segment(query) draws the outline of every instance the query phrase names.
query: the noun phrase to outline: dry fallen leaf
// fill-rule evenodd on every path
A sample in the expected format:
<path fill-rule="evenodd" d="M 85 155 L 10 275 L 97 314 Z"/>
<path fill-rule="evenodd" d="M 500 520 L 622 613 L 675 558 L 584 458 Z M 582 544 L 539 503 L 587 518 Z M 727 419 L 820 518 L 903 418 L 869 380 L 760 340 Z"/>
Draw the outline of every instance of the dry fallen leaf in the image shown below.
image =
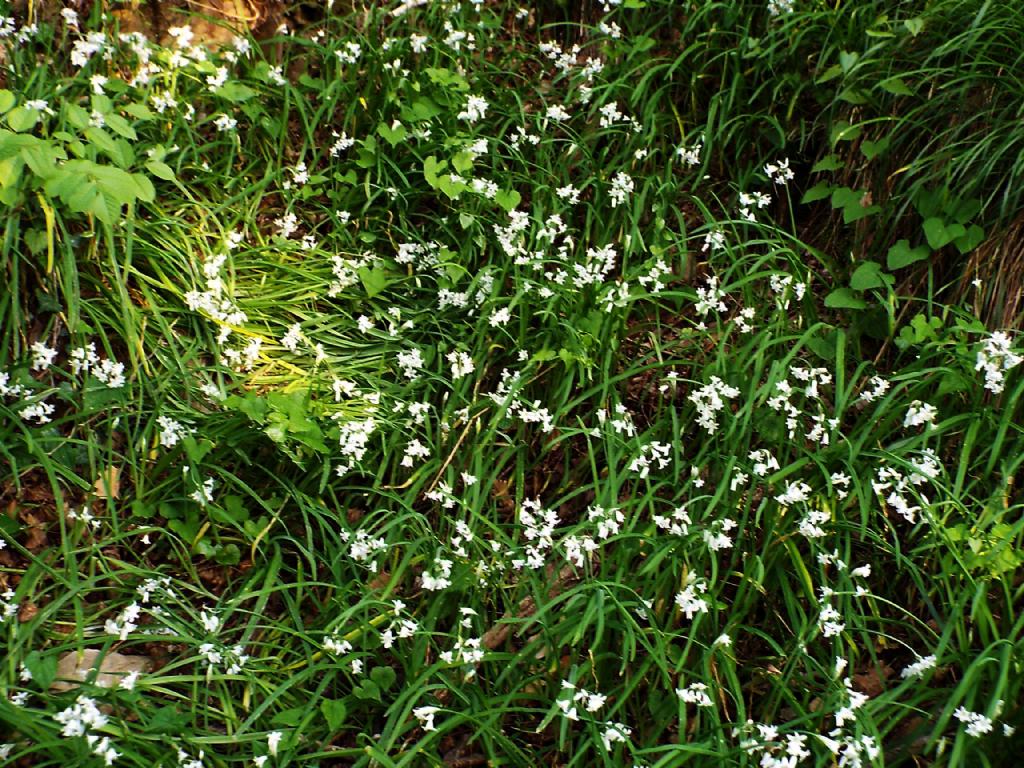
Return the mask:
<path fill-rule="evenodd" d="M 103 687 L 116 687 L 126 675 L 132 672 L 144 673 L 150 671 L 150 661 L 148 657 L 124 655 L 116 652 L 108 652 L 99 660 L 101 652 L 95 649 L 86 649 L 80 652 L 74 651 L 65 654 L 59 659 L 57 667 L 57 679 L 49 688 L 56 691 L 66 691 L 78 687 L 79 683 L 86 681 L 93 672 L 98 668 L 94 684 Z"/>
<path fill-rule="evenodd" d="M 120 492 L 120 468 L 111 466 L 102 472 L 95 482 L 94 487 L 94 495 L 99 499 L 115 499 L 119 498 Z"/>
<path fill-rule="evenodd" d="M 21 605 L 18 614 L 18 620 L 22 623 L 32 620 L 38 613 L 38 607 L 34 602 L 27 601 Z"/>

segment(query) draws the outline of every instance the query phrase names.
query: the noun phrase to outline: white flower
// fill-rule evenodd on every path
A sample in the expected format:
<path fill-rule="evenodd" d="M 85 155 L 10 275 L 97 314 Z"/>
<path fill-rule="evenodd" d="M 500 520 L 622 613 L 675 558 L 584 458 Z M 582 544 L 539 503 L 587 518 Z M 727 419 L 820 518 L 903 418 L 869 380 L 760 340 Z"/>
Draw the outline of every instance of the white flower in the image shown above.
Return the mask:
<path fill-rule="evenodd" d="M 789 159 L 786 158 L 777 163 L 767 163 L 764 167 L 765 174 L 776 184 L 784 185 L 795 177 L 789 166 Z M 792 0 L 770 0 L 770 10 L 773 5 L 784 6 L 787 12 L 793 9 L 791 7 Z"/>
<path fill-rule="evenodd" d="M 215 119 L 214 123 L 217 129 L 221 132 L 226 132 L 233 131 L 237 126 L 237 120 L 226 114 L 221 114 Z"/>
<path fill-rule="evenodd" d="M 961 706 L 955 710 L 954 715 L 959 721 L 965 724 L 965 730 L 968 735 L 977 738 L 992 731 L 993 725 L 993 721 L 985 715 L 967 710 Z"/>
<path fill-rule="evenodd" d="M 221 621 L 219 617 L 212 613 L 208 613 L 204 608 L 200 614 L 200 621 L 205 631 L 209 634 L 213 634 L 218 631 L 221 625 Z"/>
<path fill-rule="evenodd" d="M 297 352 L 298 346 L 302 339 L 301 323 L 296 323 L 291 326 L 286 334 L 282 337 L 281 341 L 282 345 L 289 351 L 293 353 Z"/>
<path fill-rule="evenodd" d="M 559 122 L 570 119 L 571 115 L 565 108 L 559 105 L 550 105 L 545 112 L 547 118 Z"/>
<path fill-rule="evenodd" d="M 437 730 L 434 721 L 435 714 L 441 710 L 435 706 L 424 706 L 413 709 L 412 714 L 420 723 L 424 731 L 432 731 Z"/>
<path fill-rule="evenodd" d="M 137 670 L 133 670 L 122 678 L 119 684 L 119 688 L 130 691 L 134 689 L 141 672 Z"/>
<path fill-rule="evenodd" d="M 775 497 L 776 502 L 784 506 L 791 506 L 797 503 L 807 501 L 811 492 L 811 487 L 802 481 L 788 482 L 786 488 L 783 493 Z"/>
<path fill-rule="evenodd" d="M 341 49 L 335 51 L 335 53 L 341 63 L 352 64 L 356 63 L 359 59 L 363 50 L 360 45 L 353 41 L 346 41 L 343 45 Z"/>
<path fill-rule="evenodd" d="M 618 172 L 612 181 L 612 185 L 609 194 L 611 202 L 611 206 L 615 208 L 624 203 L 629 195 L 634 192 L 635 186 L 633 179 L 623 172 Z"/>
<path fill-rule="evenodd" d="M 937 415 L 937 409 L 933 406 L 918 400 L 916 400 L 911 403 L 906 414 L 903 424 L 904 427 L 909 427 L 923 425 L 929 425 L 933 427 L 935 419 Z"/>
<path fill-rule="evenodd" d="M 272 731 L 267 734 L 267 738 L 268 750 L 271 756 L 276 756 L 280 742 L 282 738 L 282 733 L 278 731 Z"/>
<path fill-rule="evenodd" d="M 183 438 L 189 434 L 189 430 L 179 422 L 169 417 L 161 416 L 156 419 L 161 429 L 159 439 L 161 447 L 172 448 Z"/>
<path fill-rule="evenodd" d="M 703 150 L 703 136 L 693 146 L 689 147 L 681 146 L 676 149 L 676 153 L 685 164 L 689 166 L 698 166 L 701 162 L 701 154 Z"/>
<path fill-rule="evenodd" d="M 471 123 L 475 123 L 484 117 L 489 105 L 486 99 L 478 95 L 471 95 L 468 99 L 465 109 L 457 115 L 458 119 L 467 121 Z"/>
<path fill-rule="evenodd" d="M 492 313 L 489 319 L 489 325 L 492 327 L 502 327 L 508 323 L 511 318 L 509 307 L 502 307 Z"/>
<path fill-rule="evenodd" d="M 712 707 L 713 703 L 707 692 L 708 687 L 705 683 L 699 682 L 695 682 L 685 688 L 676 688 L 676 695 L 685 703 L 690 703 L 695 704 L 699 707 Z"/>
<path fill-rule="evenodd" d="M 675 596 L 675 603 L 685 615 L 687 620 L 692 620 L 697 613 L 707 613 L 709 609 L 709 604 L 706 598 L 699 596 L 707 591 L 707 583 L 703 579 L 699 579 L 692 573 L 688 573 L 684 589 Z"/>
<path fill-rule="evenodd" d="M 901 677 L 905 679 L 911 677 L 921 676 L 929 670 L 935 668 L 937 661 L 935 654 L 924 657 L 917 657 L 916 661 L 912 663 L 902 670 Z"/>
<path fill-rule="evenodd" d="M 1005 382 L 1005 372 L 1019 365 L 1023 358 L 1011 350 L 1011 340 L 1005 332 L 996 332 L 988 339 L 984 341 L 977 354 L 975 370 L 985 371 L 985 388 L 996 394 L 1002 393 Z"/>
<path fill-rule="evenodd" d="M 31 345 L 30 349 L 33 353 L 32 366 L 32 371 L 41 371 L 45 370 L 51 365 L 57 354 L 57 350 L 49 347 L 41 341 L 37 341 Z"/>
<path fill-rule="evenodd" d="M 865 390 L 861 392 L 857 402 L 869 403 L 883 396 L 888 390 L 890 386 L 889 382 L 885 379 L 877 375 L 872 377 L 869 381 Z"/>
<path fill-rule="evenodd" d="M 619 742 L 626 743 L 633 730 L 621 723 L 612 723 L 608 723 L 601 736 L 604 747 L 606 751 L 610 751 L 612 743 Z"/>
<path fill-rule="evenodd" d="M 740 393 L 738 389 L 727 384 L 716 376 L 712 376 L 708 384 L 691 393 L 688 398 L 697 408 L 697 424 L 711 434 L 715 434 L 718 429 L 718 415 L 726 406 L 725 400 L 737 397 Z"/>
<path fill-rule="evenodd" d="M 451 365 L 451 372 L 452 380 L 455 381 L 474 372 L 475 366 L 473 359 L 468 353 L 460 351 L 452 351 L 446 355 L 446 358 Z"/>

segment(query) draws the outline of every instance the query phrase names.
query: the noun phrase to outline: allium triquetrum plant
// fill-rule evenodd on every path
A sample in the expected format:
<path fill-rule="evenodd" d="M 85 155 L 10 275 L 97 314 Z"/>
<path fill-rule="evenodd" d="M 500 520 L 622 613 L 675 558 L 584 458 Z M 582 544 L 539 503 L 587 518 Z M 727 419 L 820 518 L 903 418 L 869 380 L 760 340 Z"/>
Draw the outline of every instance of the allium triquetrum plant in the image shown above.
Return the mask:
<path fill-rule="evenodd" d="M 498 2 L 391 2 L 283 15 L 274 37 L 211 40 L 182 12 L 147 38 L 101 5 L 8 8 L 0 22 L 0 204 L 4 209 L 0 290 L 0 623 L 3 651 L 0 763 L 47 766 L 737 765 L 741 766 L 1011 766 L 1019 753 L 1024 652 L 1020 316 L 991 305 L 1020 281 L 1015 267 L 991 268 L 1001 235 L 1017 236 L 1020 121 L 992 77 L 1016 87 L 1024 74 L 1007 29 L 1024 33 L 1020 12 L 980 2 L 611 2 L 554 7 Z"/>

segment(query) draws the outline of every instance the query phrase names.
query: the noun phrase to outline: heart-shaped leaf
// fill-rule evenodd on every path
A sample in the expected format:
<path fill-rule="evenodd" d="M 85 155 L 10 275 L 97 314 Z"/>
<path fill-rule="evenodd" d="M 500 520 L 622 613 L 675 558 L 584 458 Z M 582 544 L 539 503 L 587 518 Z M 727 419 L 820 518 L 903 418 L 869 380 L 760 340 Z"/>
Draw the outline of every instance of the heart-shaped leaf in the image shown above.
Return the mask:
<path fill-rule="evenodd" d="M 517 207 L 521 200 L 521 195 L 515 190 L 502 190 L 497 192 L 494 199 L 505 211 L 512 211 Z"/>
<path fill-rule="evenodd" d="M 984 231 L 980 226 L 975 224 L 970 226 L 965 234 L 957 238 L 952 241 L 961 254 L 965 254 L 971 251 L 979 245 L 984 239 L 985 235 Z"/>
<path fill-rule="evenodd" d="M 820 182 L 805 192 L 801 199 L 801 203 L 805 204 L 821 200 L 829 197 L 833 190 L 833 186 L 826 182 Z"/>
<path fill-rule="evenodd" d="M 860 264 L 851 276 L 850 287 L 858 291 L 863 291 L 875 288 L 881 288 L 887 284 L 891 284 L 894 280 L 893 276 L 881 270 L 881 265 L 873 261 L 866 261 Z"/>
<path fill-rule="evenodd" d="M 358 270 L 359 278 L 369 298 L 373 298 L 384 290 L 388 286 L 388 281 L 384 270 L 377 268 L 369 268 L 363 267 Z"/>
<path fill-rule="evenodd" d="M 334 731 L 338 729 L 344 722 L 347 716 L 347 708 L 343 700 L 323 699 L 320 703 L 320 709 L 327 723 L 329 730 Z"/>
<path fill-rule="evenodd" d="M 884 90 L 895 95 L 910 96 L 915 92 L 899 77 L 894 76 L 878 82 L 878 86 Z"/>
<path fill-rule="evenodd" d="M 371 679 L 379 686 L 383 692 L 391 688 L 395 681 L 397 676 L 395 670 L 389 666 L 380 666 L 374 668 L 370 674 Z"/>
<path fill-rule="evenodd" d="M 956 223 L 948 224 L 938 217 L 932 217 L 925 220 L 922 226 L 929 245 L 932 249 L 937 250 L 950 243 L 957 238 L 965 235 L 967 231 L 963 225 Z"/>
<path fill-rule="evenodd" d="M 825 299 L 825 306 L 829 308 L 842 309 L 863 309 L 867 306 L 865 301 L 856 295 L 852 289 L 843 287 L 834 290 L 827 295 Z"/>
<path fill-rule="evenodd" d="M 890 270 L 900 269 L 927 258 L 930 254 L 930 249 L 925 245 L 920 245 L 914 248 L 910 248 L 909 241 L 905 239 L 901 239 L 888 250 L 887 259 L 887 265 Z"/>
<path fill-rule="evenodd" d="M 873 159 L 885 151 L 889 147 L 890 141 L 889 137 L 884 137 L 876 141 L 865 140 L 861 144 L 861 151 L 868 160 Z"/>
<path fill-rule="evenodd" d="M 813 165 L 811 172 L 832 171 L 839 170 L 844 164 L 835 154 L 829 154 Z"/>
<path fill-rule="evenodd" d="M 381 691 L 377 683 L 368 679 L 353 688 L 353 694 L 358 698 L 362 700 L 372 700 L 381 701 Z"/>

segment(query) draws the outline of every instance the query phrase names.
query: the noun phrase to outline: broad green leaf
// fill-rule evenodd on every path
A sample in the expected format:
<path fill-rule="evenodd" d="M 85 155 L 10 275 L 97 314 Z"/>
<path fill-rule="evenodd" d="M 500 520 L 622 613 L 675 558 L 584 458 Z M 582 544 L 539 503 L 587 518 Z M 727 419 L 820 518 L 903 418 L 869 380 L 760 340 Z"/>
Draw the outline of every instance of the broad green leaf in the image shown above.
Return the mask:
<path fill-rule="evenodd" d="M 908 96 L 912 96 L 914 92 L 905 82 L 902 78 L 895 76 L 882 80 L 877 85 L 884 90 L 895 95 Z"/>
<path fill-rule="evenodd" d="M 123 106 L 122 110 L 137 119 L 142 121 L 151 120 L 154 116 L 151 110 L 144 103 L 133 102 Z"/>
<path fill-rule="evenodd" d="M 352 693 L 361 700 L 372 700 L 381 701 L 381 691 L 377 683 L 369 679 L 364 679 L 361 683 L 353 687 Z"/>
<path fill-rule="evenodd" d="M 379 268 L 369 268 L 363 267 L 358 270 L 359 278 L 367 294 L 367 298 L 373 298 L 382 292 L 388 286 L 388 280 L 385 271 Z"/>
<path fill-rule="evenodd" d="M 32 172 L 38 177 L 45 180 L 50 178 L 58 171 L 58 161 L 66 159 L 66 154 L 63 149 L 47 142 L 41 141 L 35 146 L 22 150 L 21 157 Z"/>
<path fill-rule="evenodd" d="M 854 190 L 848 187 L 838 187 L 831 193 L 831 204 L 833 208 L 840 208 L 849 205 L 857 205 L 863 197 L 864 192 Z"/>
<path fill-rule="evenodd" d="M 7 113 L 7 123 L 12 130 L 18 133 L 23 133 L 32 129 L 38 123 L 41 114 L 36 110 L 22 106 L 18 106 Z"/>
<path fill-rule="evenodd" d="M 843 222 L 848 224 L 870 216 L 875 215 L 881 212 L 881 207 L 877 205 L 864 206 L 859 204 L 844 207 L 843 212 Z"/>
<path fill-rule="evenodd" d="M 437 184 L 437 188 L 450 199 L 457 199 L 461 194 L 469 189 L 468 185 L 461 181 L 453 179 L 449 173 L 438 177 Z"/>
<path fill-rule="evenodd" d="M 22 662 L 31 674 L 33 684 L 45 692 L 56 679 L 58 665 L 56 655 L 52 653 L 44 654 L 36 649 L 26 654 Z"/>
<path fill-rule="evenodd" d="M 985 233 L 983 229 L 978 225 L 971 225 L 967 230 L 965 234 L 954 239 L 953 243 L 961 254 L 965 254 L 973 250 L 984 241 Z"/>
<path fill-rule="evenodd" d="M 67 121 L 74 127 L 80 130 L 84 130 L 90 126 L 90 117 L 88 112 L 83 108 L 75 104 L 66 103 L 64 109 Z"/>
<path fill-rule="evenodd" d="M 861 143 L 860 148 L 865 157 L 870 160 L 873 159 L 888 149 L 890 142 L 890 137 L 883 137 L 877 141 L 865 140 Z"/>
<path fill-rule="evenodd" d="M 474 159 L 473 153 L 467 151 L 463 151 L 456 154 L 452 159 L 452 166 L 457 173 L 461 174 L 465 174 L 472 170 Z"/>
<path fill-rule="evenodd" d="M 841 91 L 836 98 L 847 103 L 855 105 L 862 105 L 868 103 L 869 99 L 867 95 L 863 90 L 854 88 L 848 88 Z"/>
<path fill-rule="evenodd" d="M 463 76 L 446 68 L 428 68 L 423 71 L 434 84 L 444 87 L 449 87 L 459 91 L 465 91 L 469 90 L 469 84 Z"/>
<path fill-rule="evenodd" d="M 865 261 L 859 265 L 851 276 L 850 283 L 850 287 L 858 291 L 863 291 L 882 287 L 887 284 L 891 284 L 894 280 L 893 276 L 881 270 L 881 265 L 873 261 Z"/>
<path fill-rule="evenodd" d="M 815 83 L 822 84 L 842 76 L 843 70 L 839 64 L 835 64 L 826 69 L 821 75 L 816 78 Z"/>
<path fill-rule="evenodd" d="M 521 195 L 515 190 L 500 190 L 495 196 L 495 202 L 505 210 L 510 212 L 518 206 L 521 200 Z"/>
<path fill-rule="evenodd" d="M 106 126 L 119 135 L 134 142 L 137 138 L 136 133 L 126 119 L 116 114 L 108 114 L 105 118 L 105 122 Z"/>
<path fill-rule="evenodd" d="M 825 306 L 830 308 L 841 309 L 864 309 L 867 305 L 865 301 L 856 295 L 852 289 L 844 287 L 833 290 L 825 297 Z"/>
<path fill-rule="evenodd" d="M 113 110 L 113 103 L 109 97 L 101 93 L 99 94 L 95 93 L 90 96 L 91 111 L 98 112 L 105 116 Z"/>
<path fill-rule="evenodd" d="M 981 209 L 981 201 L 977 198 L 970 198 L 959 201 L 956 205 L 955 209 L 952 213 L 952 218 L 957 222 L 961 224 L 965 224 L 977 215 Z"/>
<path fill-rule="evenodd" d="M 900 269 L 922 260 L 927 259 L 931 252 L 929 248 L 923 244 L 911 249 L 908 239 L 902 239 L 889 248 L 887 255 L 887 267 L 891 270 Z"/>
<path fill-rule="evenodd" d="M 860 58 L 858 54 L 854 52 L 841 51 L 839 55 L 839 63 L 844 75 L 850 72 Z"/>
<path fill-rule="evenodd" d="M 109 155 L 119 154 L 119 151 L 115 143 L 114 139 L 101 128 L 95 126 L 91 126 L 84 129 L 85 137 L 99 150 Z"/>
<path fill-rule="evenodd" d="M 829 154 L 814 164 L 811 170 L 812 173 L 826 171 L 833 171 L 838 170 L 844 167 L 844 163 L 834 154 Z"/>
<path fill-rule="evenodd" d="M 443 110 L 432 100 L 426 97 L 421 97 L 413 101 L 411 105 L 403 106 L 400 112 L 401 119 L 405 122 L 413 123 L 427 121 L 442 114 Z"/>
<path fill-rule="evenodd" d="M 16 97 L 10 90 L 4 89 L 0 89 L 0 113 L 5 113 L 12 109 L 16 103 Z"/>
<path fill-rule="evenodd" d="M 834 189 L 832 185 L 827 182 L 822 181 L 812 187 L 805 192 L 801 199 L 801 203 L 809 203 L 821 200 L 829 197 Z"/>
<path fill-rule="evenodd" d="M 322 699 L 319 706 L 321 712 L 325 720 L 330 731 L 336 731 L 344 723 L 347 716 L 347 708 L 343 699 Z"/>
<path fill-rule="evenodd" d="M 165 163 L 153 160 L 146 163 L 145 168 L 148 171 L 155 177 L 168 181 L 172 181 L 176 178 L 173 170 Z"/>
<path fill-rule="evenodd" d="M 377 128 L 377 133 L 389 143 L 389 145 L 394 146 L 404 141 L 408 134 L 407 130 L 402 123 L 396 120 L 389 126 L 384 123 L 379 124 Z"/>
<path fill-rule="evenodd" d="M 217 95 L 233 103 L 239 103 L 247 101 L 258 94 L 255 90 L 241 83 L 235 82 L 228 82 L 213 92 Z"/>
<path fill-rule="evenodd" d="M 876 205 L 864 205 L 869 200 L 867 193 L 861 190 L 854 190 L 847 187 L 841 187 L 834 190 L 831 196 L 831 204 L 833 208 L 842 208 L 844 223 L 850 223 L 880 212 L 881 208 Z"/>
<path fill-rule="evenodd" d="M 21 173 L 24 166 L 24 161 L 19 157 L 9 157 L 4 159 L 0 160 L 0 189 L 7 190 L 16 191 L 16 186 L 21 177 Z M 6 198 L 3 202 L 7 202 Z"/>
<path fill-rule="evenodd" d="M 840 141 L 850 141 L 854 140 L 860 136 L 863 130 L 861 126 L 857 125 L 852 125 L 842 120 L 835 123 L 832 128 L 830 134 L 830 142 L 833 147 Z"/>
<path fill-rule="evenodd" d="M 922 225 L 925 234 L 929 245 L 934 250 L 938 250 L 956 239 L 965 235 L 967 231 L 963 225 L 956 223 L 948 224 L 938 217 L 932 217 L 925 220 Z"/>
<path fill-rule="evenodd" d="M 308 713 L 308 707 L 302 706 L 282 710 L 273 715 L 270 722 L 275 725 L 289 727 L 297 727 Z"/>
<path fill-rule="evenodd" d="M 180 734 L 191 720 L 191 716 L 184 712 L 180 712 L 174 705 L 166 705 L 156 710 L 151 718 L 143 725 L 142 732 L 152 734 Z"/>
<path fill-rule="evenodd" d="M 394 683 L 397 676 L 395 670 L 389 666 L 379 666 L 371 670 L 370 677 L 380 688 L 383 692 L 389 690 Z"/>
<path fill-rule="evenodd" d="M 215 549 L 213 556 L 215 561 L 222 565 L 237 565 L 241 559 L 241 551 L 237 544 L 231 543 L 222 545 L 218 545 Z"/>
<path fill-rule="evenodd" d="M 131 174 L 138 188 L 138 190 L 136 194 L 137 198 L 145 202 L 153 202 L 156 196 L 155 189 L 152 183 L 148 177 L 141 173 Z"/>
<path fill-rule="evenodd" d="M 942 187 L 931 190 L 922 188 L 914 195 L 913 204 L 923 219 L 939 216 L 938 215 L 944 210 L 946 197 L 948 196 L 948 189 Z"/>
<path fill-rule="evenodd" d="M 432 155 L 425 158 L 423 169 L 425 179 L 430 186 L 435 189 L 438 187 L 438 180 L 439 176 L 447 166 L 447 161 L 444 160 L 438 161 L 436 157 Z"/>

